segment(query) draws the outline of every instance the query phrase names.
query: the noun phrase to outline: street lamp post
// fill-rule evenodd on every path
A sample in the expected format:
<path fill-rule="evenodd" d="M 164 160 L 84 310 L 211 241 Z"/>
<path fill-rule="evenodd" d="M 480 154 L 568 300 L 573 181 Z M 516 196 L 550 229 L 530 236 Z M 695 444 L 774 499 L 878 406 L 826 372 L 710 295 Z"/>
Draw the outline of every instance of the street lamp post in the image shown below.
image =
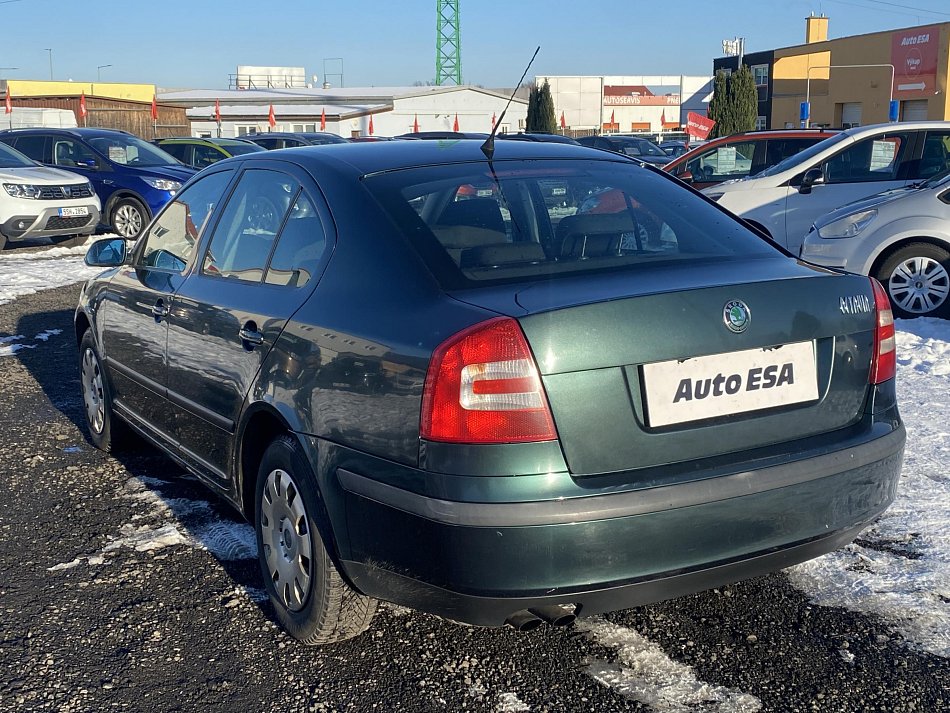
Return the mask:
<path fill-rule="evenodd" d="M 53 48 L 44 48 L 49 54 L 49 59 L 50 81 L 54 80 L 53 79 L 53 63 L 52 56 Z"/>
<path fill-rule="evenodd" d="M 103 64 L 105 65 L 101 65 L 97 66 L 97 81 L 101 81 L 101 69 L 106 68 L 108 68 L 114 66 L 110 64 Z"/>

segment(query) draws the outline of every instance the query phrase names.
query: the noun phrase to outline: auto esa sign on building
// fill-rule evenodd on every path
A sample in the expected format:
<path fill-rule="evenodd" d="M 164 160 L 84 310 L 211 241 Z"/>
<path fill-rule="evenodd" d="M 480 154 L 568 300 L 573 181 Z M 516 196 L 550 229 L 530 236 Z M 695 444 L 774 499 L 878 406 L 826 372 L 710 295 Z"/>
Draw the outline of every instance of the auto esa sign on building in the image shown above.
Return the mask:
<path fill-rule="evenodd" d="M 931 97 L 935 92 L 940 34 L 940 26 L 928 26 L 893 32 L 892 37 L 891 60 L 895 70 L 894 98 L 899 99 Z"/>

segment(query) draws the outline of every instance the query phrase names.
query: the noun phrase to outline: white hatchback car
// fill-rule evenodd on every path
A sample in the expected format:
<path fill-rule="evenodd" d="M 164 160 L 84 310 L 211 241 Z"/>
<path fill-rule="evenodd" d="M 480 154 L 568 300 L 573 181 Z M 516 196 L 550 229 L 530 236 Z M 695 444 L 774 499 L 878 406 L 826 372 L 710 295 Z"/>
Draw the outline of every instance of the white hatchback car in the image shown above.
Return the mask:
<path fill-rule="evenodd" d="M 948 161 L 945 147 L 950 136 L 950 122 L 933 121 L 883 124 L 849 129 L 816 144 L 749 178 L 718 184 L 702 192 L 769 235 L 796 255 L 810 227 L 821 216 L 839 207 L 870 195 L 927 179 L 944 169 Z"/>
<path fill-rule="evenodd" d="M 83 239 L 94 231 L 100 219 L 100 202 L 88 179 L 64 170 L 42 166 L 5 144 L 0 143 L 0 183 L 3 189 L 0 193 L 0 250 L 9 242 L 41 237 L 76 236 Z"/>
<path fill-rule="evenodd" d="M 821 217 L 805 238 L 800 256 L 812 263 L 873 276 L 883 284 L 890 298 L 896 316 L 905 317 L 929 316 L 950 317 L 950 165 L 947 170 L 924 182 L 879 194 L 838 209 Z M 950 137 L 946 142 L 950 149 Z"/>

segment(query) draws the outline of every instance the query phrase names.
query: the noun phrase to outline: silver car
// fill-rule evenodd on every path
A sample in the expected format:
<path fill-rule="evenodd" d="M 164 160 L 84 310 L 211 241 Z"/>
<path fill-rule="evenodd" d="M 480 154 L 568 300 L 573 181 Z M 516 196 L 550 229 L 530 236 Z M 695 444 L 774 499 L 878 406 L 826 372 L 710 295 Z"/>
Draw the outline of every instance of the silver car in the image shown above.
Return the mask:
<path fill-rule="evenodd" d="M 839 208 L 818 219 L 805 238 L 800 255 L 810 262 L 876 277 L 885 287 L 893 305 L 895 316 L 906 317 L 929 316 L 950 317 L 950 170 L 945 170 L 926 181 L 881 193 Z"/>

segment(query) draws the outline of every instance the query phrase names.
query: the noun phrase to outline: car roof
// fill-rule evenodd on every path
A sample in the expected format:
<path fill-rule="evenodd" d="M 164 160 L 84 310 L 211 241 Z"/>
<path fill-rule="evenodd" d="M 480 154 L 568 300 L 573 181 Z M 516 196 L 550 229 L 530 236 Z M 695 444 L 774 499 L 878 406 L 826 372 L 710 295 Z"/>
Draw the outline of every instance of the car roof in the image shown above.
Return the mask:
<path fill-rule="evenodd" d="M 0 133 L 9 134 L 17 133 L 21 134 L 36 133 L 41 133 L 65 135 L 70 135 L 80 137 L 103 136 L 112 136 L 117 134 L 121 134 L 129 136 L 136 136 L 130 132 L 117 129 L 78 127 L 61 128 L 63 127 L 29 127 L 25 128 L 3 129 Z"/>
<path fill-rule="evenodd" d="M 303 165 L 318 163 L 334 164 L 341 168 L 345 166 L 361 175 L 385 171 L 454 163 L 487 163 L 487 159 L 481 148 L 484 142 L 479 140 L 463 139 L 444 141 L 391 141 L 372 143 L 365 142 L 289 148 L 281 151 L 278 159 L 295 161 Z M 577 145 L 551 142 L 516 141 L 500 141 L 495 143 L 493 161 L 551 159 L 579 159 L 605 161 L 639 163 L 627 157 Z M 240 157 L 241 161 L 276 160 L 273 154 L 255 153 Z"/>

